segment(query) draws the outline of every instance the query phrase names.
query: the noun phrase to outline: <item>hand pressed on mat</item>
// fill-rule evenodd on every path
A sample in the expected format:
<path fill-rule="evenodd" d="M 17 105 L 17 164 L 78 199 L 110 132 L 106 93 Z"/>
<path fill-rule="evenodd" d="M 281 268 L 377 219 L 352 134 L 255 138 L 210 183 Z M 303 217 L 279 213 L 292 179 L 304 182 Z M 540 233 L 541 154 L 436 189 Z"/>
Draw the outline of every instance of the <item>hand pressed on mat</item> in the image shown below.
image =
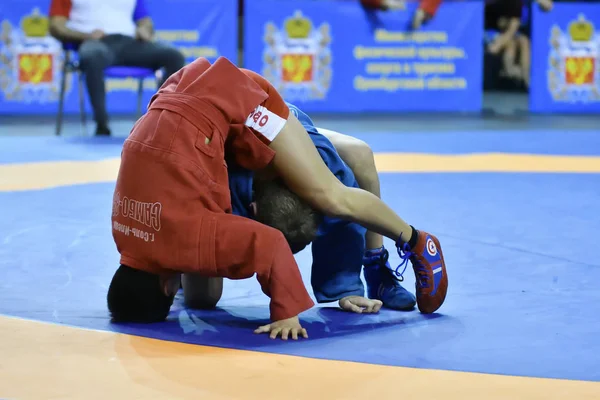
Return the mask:
<path fill-rule="evenodd" d="M 339 306 L 345 311 L 357 313 L 378 313 L 383 304 L 382 301 L 369 299 L 361 296 L 348 296 L 339 300 Z"/>
<path fill-rule="evenodd" d="M 283 340 L 287 340 L 290 334 L 293 340 L 297 340 L 299 335 L 305 338 L 309 338 L 307 332 L 301 325 L 298 316 L 287 319 L 278 321 L 262 326 L 257 329 L 253 332 L 257 334 L 266 333 L 270 333 L 270 339 L 276 339 L 280 335 Z"/>

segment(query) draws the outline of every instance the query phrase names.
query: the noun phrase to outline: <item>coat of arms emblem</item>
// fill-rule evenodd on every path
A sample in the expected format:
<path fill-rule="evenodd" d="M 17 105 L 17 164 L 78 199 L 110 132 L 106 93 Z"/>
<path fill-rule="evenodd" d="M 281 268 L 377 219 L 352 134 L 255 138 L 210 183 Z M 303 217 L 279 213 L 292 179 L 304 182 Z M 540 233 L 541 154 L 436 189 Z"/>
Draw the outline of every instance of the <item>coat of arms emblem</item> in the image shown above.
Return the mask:
<path fill-rule="evenodd" d="M 324 99 L 331 85 L 332 73 L 331 63 L 332 59 L 330 47 L 331 39 L 329 24 L 324 23 L 315 29 L 311 20 L 303 15 L 301 11 L 296 11 L 293 16 L 284 20 L 283 29 L 279 29 L 273 22 L 266 23 L 264 40 L 266 45 L 263 57 L 264 63 L 262 73 L 277 89 L 286 100 L 293 101 L 298 100 L 302 101 Z"/>
<path fill-rule="evenodd" d="M 600 36 L 595 31 L 594 24 L 581 14 L 578 19 L 570 23 L 567 30 L 563 31 L 557 24 L 552 27 L 550 42 L 550 51 L 548 69 L 548 88 L 555 101 L 573 103 L 588 103 L 600 101 L 600 66 L 599 62 L 600 48 Z"/>
<path fill-rule="evenodd" d="M 36 9 L 29 15 L 25 16 L 21 19 L 19 27 L 14 27 L 9 20 L 0 21 L 0 90 L 3 94 L 6 101 L 16 101 L 26 103 L 35 102 L 39 103 L 52 102 L 58 99 L 60 79 L 62 73 L 63 55 L 61 44 L 49 35 L 49 19 Z M 69 90 L 70 80 L 66 80 L 68 84 L 67 90 Z"/>

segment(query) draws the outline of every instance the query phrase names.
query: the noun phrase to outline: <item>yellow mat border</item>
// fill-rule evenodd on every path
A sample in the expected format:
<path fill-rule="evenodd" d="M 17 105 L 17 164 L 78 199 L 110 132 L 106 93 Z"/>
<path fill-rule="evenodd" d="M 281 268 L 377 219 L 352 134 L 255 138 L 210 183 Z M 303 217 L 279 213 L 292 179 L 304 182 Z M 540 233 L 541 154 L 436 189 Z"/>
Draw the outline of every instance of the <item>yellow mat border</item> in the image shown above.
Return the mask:
<path fill-rule="evenodd" d="M 550 400 L 559 399 L 596 400 L 600 398 L 600 383 L 594 382 L 531 378 L 386 366 L 306 358 L 248 351 L 235 350 L 163 341 L 115 333 L 82 329 L 0 316 L 0 398 L 20 399 L 153 399 L 294 399 L 363 400 L 368 398 L 383 399 L 498 400 L 529 399 Z M 282 345 L 294 346 L 291 342 Z"/>
<path fill-rule="evenodd" d="M 409 153 L 377 153 L 375 157 L 378 170 L 383 173 L 467 173 L 490 172 L 525 173 L 563 173 L 596 174 L 600 173 L 600 157 L 520 154 L 491 153 L 452 155 Z M 94 183 L 113 182 L 116 178 L 120 163 L 119 157 L 93 161 L 61 161 L 9 164 L 0 165 L 0 191 L 17 191 L 46 189 L 63 186 Z"/>

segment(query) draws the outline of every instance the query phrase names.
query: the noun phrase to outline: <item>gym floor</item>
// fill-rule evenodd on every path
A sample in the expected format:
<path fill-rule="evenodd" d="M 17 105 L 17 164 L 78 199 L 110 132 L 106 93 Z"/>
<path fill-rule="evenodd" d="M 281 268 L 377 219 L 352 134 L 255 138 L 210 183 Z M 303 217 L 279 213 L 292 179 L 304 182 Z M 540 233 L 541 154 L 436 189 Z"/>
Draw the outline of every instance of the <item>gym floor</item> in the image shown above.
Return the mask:
<path fill-rule="evenodd" d="M 438 235 L 445 253 L 450 283 L 446 302 L 436 315 L 382 310 L 378 315 L 355 315 L 338 311 L 334 304 L 317 307 L 302 315 L 311 339 L 294 342 L 272 341 L 251 331 L 268 319 L 268 300 L 254 279 L 225 282 L 224 296 L 216 311 L 187 311 L 178 296 L 167 323 L 144 325 L 110 325 L 105 300 L 108 284 L 119 260 L 112 240 L 110 221 L 114 180 L 118 170 L 120 149 L 133 121 L 125 120 L 114 123 L 115 138 L 81 137 L 78 122 L 67 122 L 64 137 L 56 138 L 49 120 L 0 119 L 0 399 L 104 399 L 108 398 L 179 399 L 378 399 L 600 399 L 600 264 L 594 231 L 600 227 L 600 117 L 331 117 L 315 117 L 316 125 L 359 137 L 372 145 L 381 177 L 383 199 L 411 224 Z M 310 251 L 304 250 L 297 258 L 309 288 Z M 406 287 L 414 291 L 414 278 L 406 278 Z M 400 262 L 395 253 L 391 264 Z"/>

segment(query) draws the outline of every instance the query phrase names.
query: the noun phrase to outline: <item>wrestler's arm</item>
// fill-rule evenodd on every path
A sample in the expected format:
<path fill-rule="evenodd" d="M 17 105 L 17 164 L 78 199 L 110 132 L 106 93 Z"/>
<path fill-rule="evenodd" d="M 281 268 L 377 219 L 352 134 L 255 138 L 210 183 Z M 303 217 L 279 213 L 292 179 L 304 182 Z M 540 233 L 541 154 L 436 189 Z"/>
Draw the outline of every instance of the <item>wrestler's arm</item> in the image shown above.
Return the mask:
<path fill-rule="evenodd" d="M 269 146 L 276 152 L 273 161 L 273 167 L 291 189 L 316 209 L 328 215 L 356 222 L 371 230 L 396 241 L 408 241 L 412 233 L 412 228 L 375 195 L 364 190 L 345 186 L 334 176 L 324 163 L 305 129 L 293 114 L 290 114 L 288 120 Z"/>
<path fill-rule="evenodd" d="M 269 333 L 273 339 L 279 334 L 286 340 L 291 333 L 293 340 L 299 335 L 307 337 L 306 331 L 301 325 L 297 315 L 311 308 L 314 304 L 305 287 L 297 264 L 286 240 L 280 231 L 244 217 L 221 213 L 210 213 L 207 221 L 203 222 L 202 229 L 209 230 L 209 235 L 205 237 L 208 242 L 204 246 L 215 246 L 206 253 L 201 261 L 209 271 L 214 261 L 214 270 L 209 276 L 233 279 L 245 279 L 255 276 L 261 286 L 263 293 L 270 297 L 270 315 L 273 322 L 258 328 L 255 333 Z M 182 272 L 196 272 L 191 270 Z"/>

